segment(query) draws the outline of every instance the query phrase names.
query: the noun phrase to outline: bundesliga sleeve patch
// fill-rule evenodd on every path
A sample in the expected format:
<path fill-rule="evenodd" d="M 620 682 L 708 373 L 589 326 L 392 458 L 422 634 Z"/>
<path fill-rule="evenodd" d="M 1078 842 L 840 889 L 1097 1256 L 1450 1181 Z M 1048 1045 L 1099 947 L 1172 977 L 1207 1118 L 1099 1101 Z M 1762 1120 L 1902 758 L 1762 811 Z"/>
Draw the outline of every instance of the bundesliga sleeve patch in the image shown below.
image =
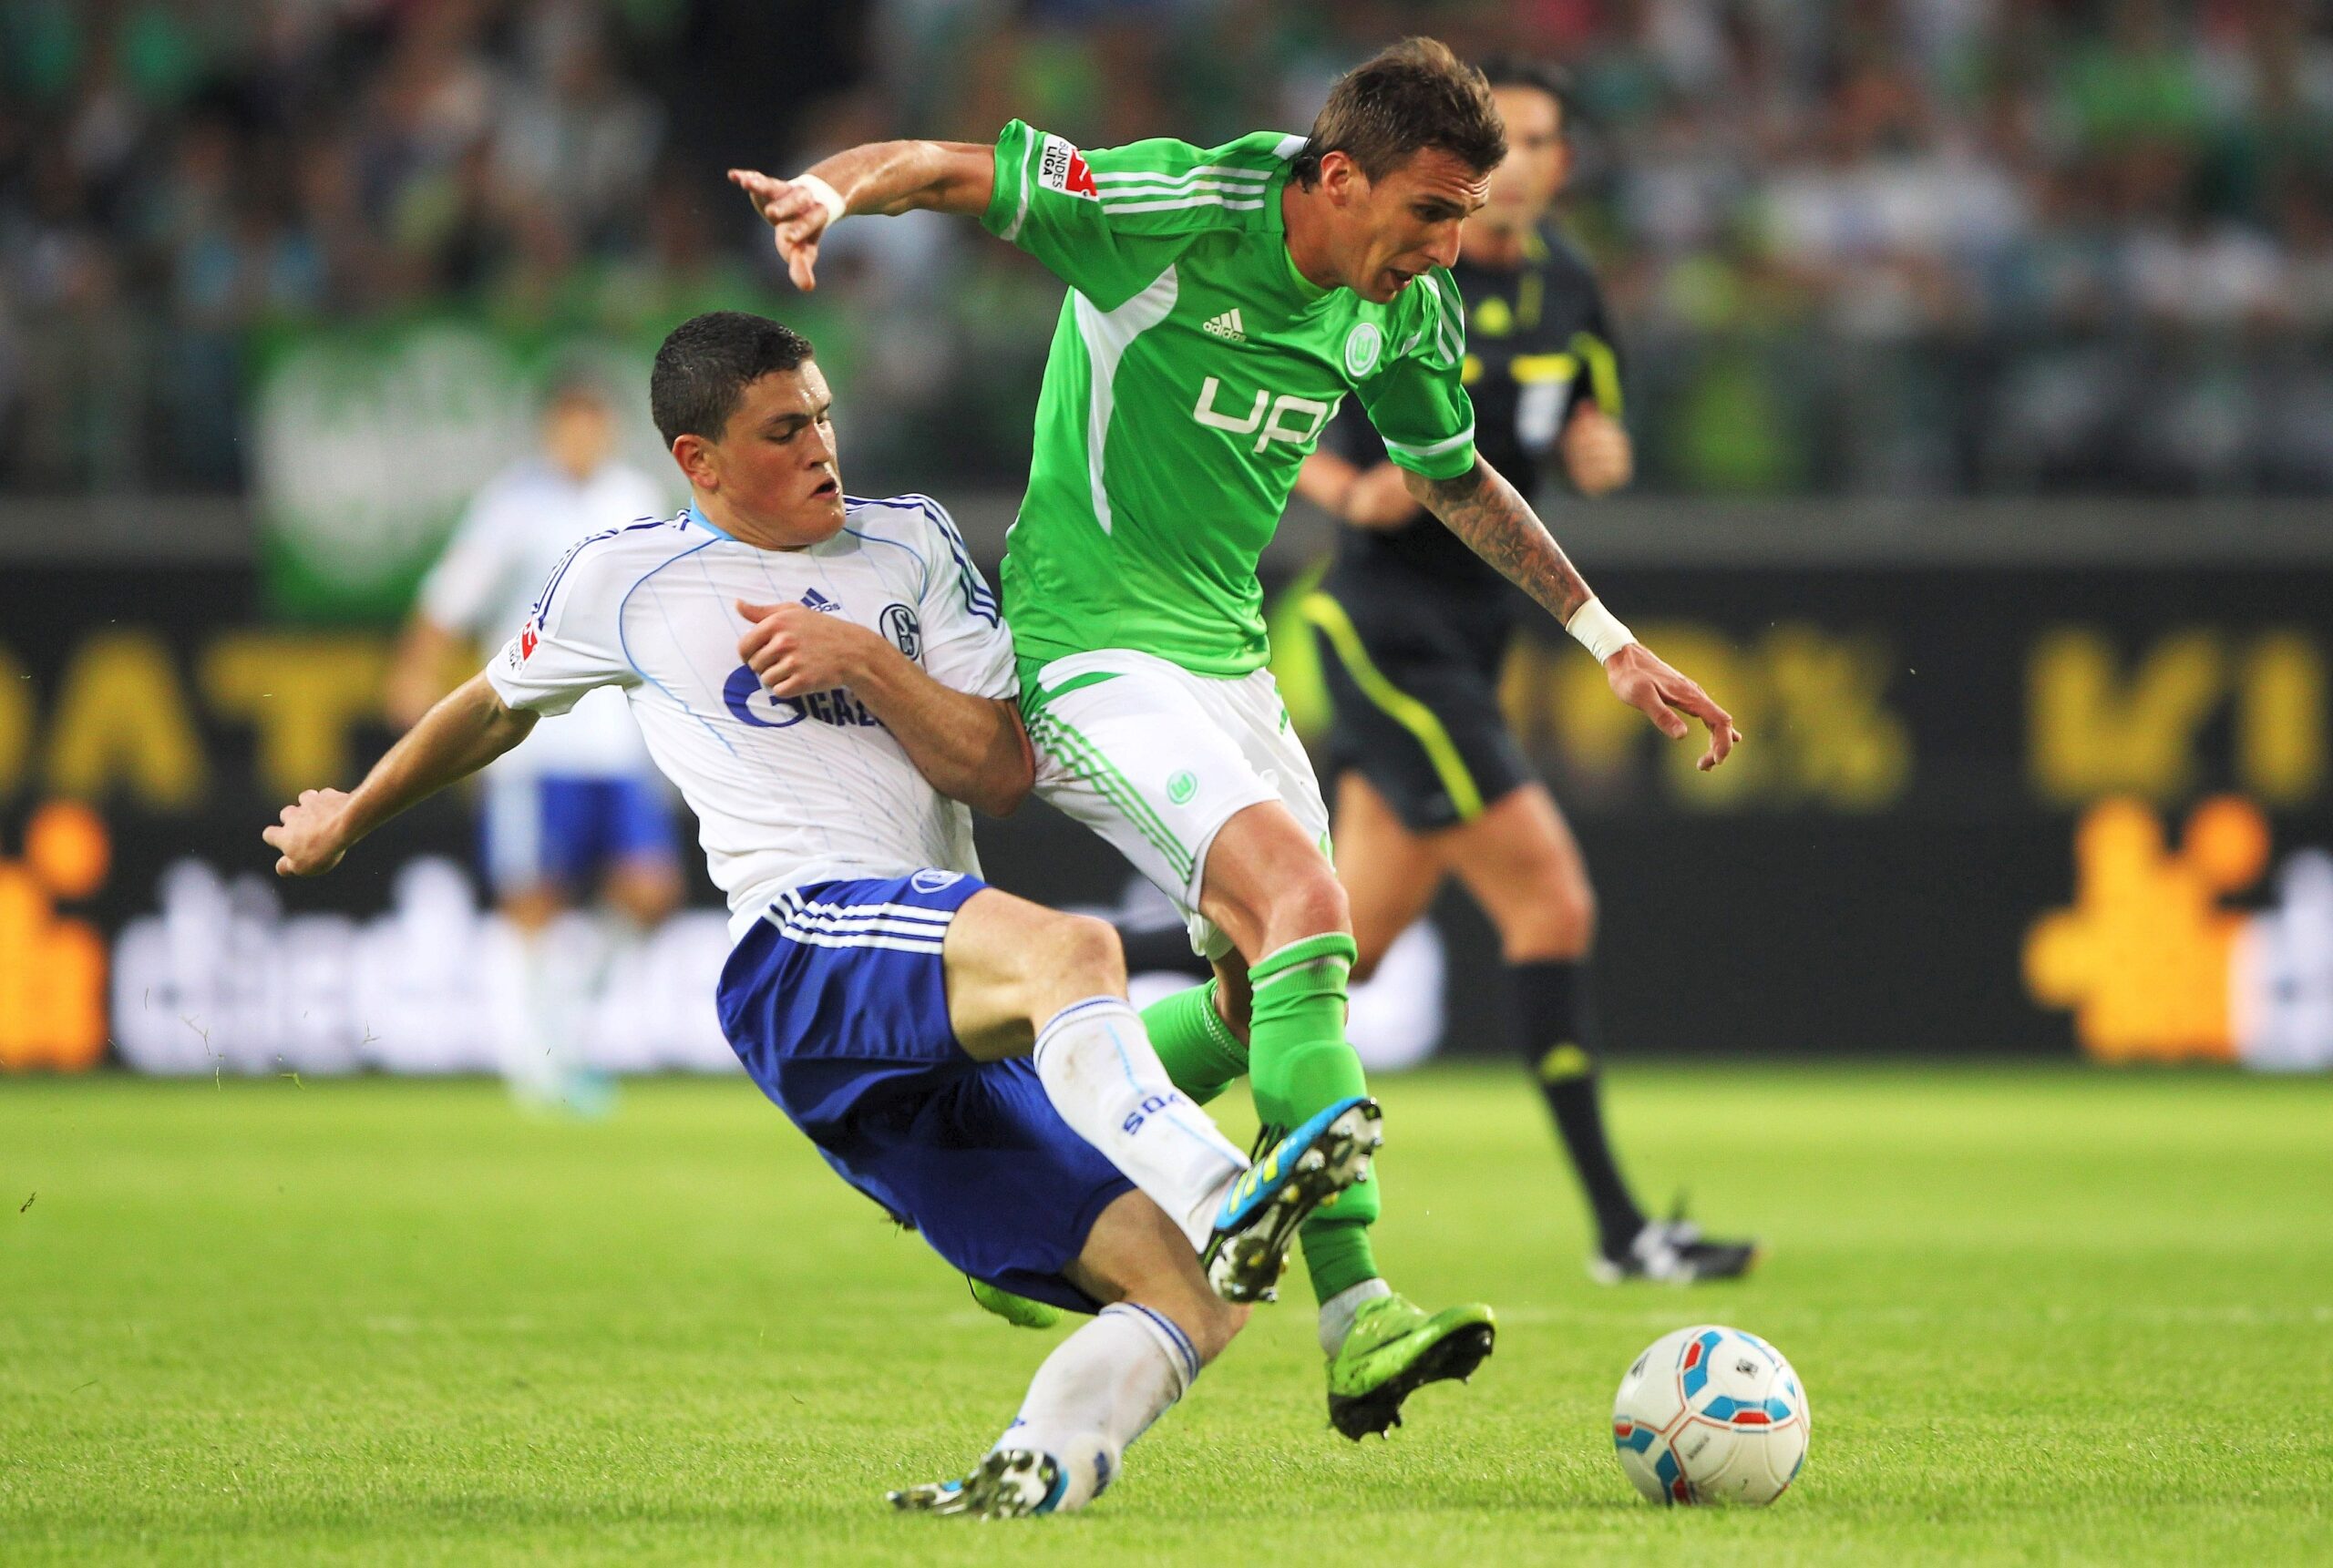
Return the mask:
<path fill-rule="evenodd" d="M 539 643 L 540 639 L 537 620 L 530 618 L 522 629 L 509 656 L 509 661 L 513 668 L 522 665 L 532 654 Z"/>
<path fill-rule="evenodd" d="M 1088 200 L 1098 200 L 1098 190 L 1093 175 L 1085 160 L 1077 149 L 1058 137 L 1047 133 L 1044 139 L 1037 173 L 1038 183 L 1043 188 Z"/>

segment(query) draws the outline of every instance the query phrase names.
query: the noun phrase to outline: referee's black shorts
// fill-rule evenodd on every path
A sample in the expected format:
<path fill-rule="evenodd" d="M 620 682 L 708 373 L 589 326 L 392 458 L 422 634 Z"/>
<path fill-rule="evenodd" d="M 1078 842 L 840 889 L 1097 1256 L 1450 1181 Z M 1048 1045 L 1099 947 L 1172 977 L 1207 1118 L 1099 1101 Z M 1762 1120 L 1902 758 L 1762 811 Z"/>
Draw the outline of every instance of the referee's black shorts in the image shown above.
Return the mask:
<path fill-rule="evenodd" d="M 1329 774 L 1357 771 L 1375 787 L 1411 832 L 1431 832 L 1467 823 L 1535 775 L 1507 728 L 1497 699 L 1498 668 L 1506 646 L 1504 610 L 1449 603 L 1415 578 L 1341 570 L 1333 571 L 1300 602 L 1305 620 L 1311 626 L 1334 715 L 1328 750 Z"/>

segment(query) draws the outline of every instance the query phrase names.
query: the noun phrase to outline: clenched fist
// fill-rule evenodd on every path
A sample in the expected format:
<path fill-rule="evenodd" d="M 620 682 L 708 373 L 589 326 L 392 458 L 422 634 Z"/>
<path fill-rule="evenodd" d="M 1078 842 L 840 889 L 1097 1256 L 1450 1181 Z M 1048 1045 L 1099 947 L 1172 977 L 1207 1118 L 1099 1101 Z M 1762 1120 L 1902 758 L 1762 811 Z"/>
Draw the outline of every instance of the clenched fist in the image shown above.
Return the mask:
<path fill-rule="evenodd" d="M 838 614 L 813 610 L 801 604 L 755 605 L 739 600 L 735 608 L 753 624 L 737 643 L 739 655 L 773 696 L 788 697 L 849 685 L 865 670 L 867 658 L 891 646 L 876 633 Z"/>

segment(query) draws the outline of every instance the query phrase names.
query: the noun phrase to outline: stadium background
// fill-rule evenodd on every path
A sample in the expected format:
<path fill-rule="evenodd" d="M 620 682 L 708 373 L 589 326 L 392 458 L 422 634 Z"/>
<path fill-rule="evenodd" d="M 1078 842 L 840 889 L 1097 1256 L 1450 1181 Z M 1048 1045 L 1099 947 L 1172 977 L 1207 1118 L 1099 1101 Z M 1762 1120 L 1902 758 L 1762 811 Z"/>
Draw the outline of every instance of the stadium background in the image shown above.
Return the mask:
<path fill-rule="evenodd" d="M 634 396 L 632 441 L 660 474 L 642 391 L 647 354 L 672 323 L 716 305 L 766 311 L 812 335 L 840 395 L 846 480 L 858 491 L 928 490 L 950 501 L 990 567 L 1001 551 L 1059 284 L 971 226 L 929 218 L 846 226 L 810 298 L 785 287 L 757 221 L 718 184 L 731 162 L 783 169 L 886 133 L 985 138 L 1015 113 L 1088 144 L 1306 124 L 1332 75 L 1404 29 L 1570 62 L 1578 173 L 1563 216 L 1607 278 L 1623 337 L 1641 477 L 1629 497 L 1589 507 L 1550 494 L 1545 512 L 1611 603 L 1741 712 L 1753 746 L 1706 780 L 1604 695 L 1595 669 L 1560 640 L 1526 646 L 1508 682 L 1513 715 L 1577 819 L 1604 897 L 1600 984 L 1616 1051 L 2017 1053 L 2333 1064 L 2333 23 L 2303 0 L 2008 4 L 2001 0 L 1596 0 L 1321 7 L 1206 0 L 844 5 L 735 0 L 279 0 L 271 4 L 0 2 L 0 1066 L 193 1073 L 483 1069 L 493 935 L 475 892 L 467 803 L 433 802 L 325 884 L 277 886 L 256 831 L 298 786 L 351 781 L 386 742 L 378 681 L 414 581 L 472 488 L 529 443 L 531 392 L 550 365 L 591 355 Z M 701 893 L 612 991 L 593 1050 L 615 1066 L 723 1067 L 707 999 L 722 941 Z M 1383 1061 L 1494 1041 L 1487 930 L 1454 904 L 1371 1009 L 1370 1047 Z M 1127 878 L 1106 852 L 1037 806 L 982 834 L 994 879 L 1055 902 L 1116 903 Z M 1311 569 L 1331 525 L 1299 509 L 1266 562 L 1275 589 Z M 1314 695 L 1300 658 L 1281 671 L 1300 720 Z M 1680 952 L 1727 1006 L 1679 989 Z"/>

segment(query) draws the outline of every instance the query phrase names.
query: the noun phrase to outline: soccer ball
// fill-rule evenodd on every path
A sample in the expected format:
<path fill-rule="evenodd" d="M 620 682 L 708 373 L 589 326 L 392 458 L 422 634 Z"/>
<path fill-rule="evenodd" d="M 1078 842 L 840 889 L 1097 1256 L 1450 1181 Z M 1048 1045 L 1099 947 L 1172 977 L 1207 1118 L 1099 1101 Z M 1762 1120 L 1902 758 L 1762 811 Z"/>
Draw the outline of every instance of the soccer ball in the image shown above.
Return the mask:
<path fill-rule="evenodd" d="M 1811 1410 L 1798 1375 L 1778 1350 L 1753 1336 L 1731 1327 L 1702 1326 L 1676 1330 L 1659 1338 L 1631 1363 L 1617 1391 L 1612 1435 L 1620 1466 L 1641 1494 L 1662 1504 L 1771 1503 L 1794 1481 L 1810 1445 Z"/>

